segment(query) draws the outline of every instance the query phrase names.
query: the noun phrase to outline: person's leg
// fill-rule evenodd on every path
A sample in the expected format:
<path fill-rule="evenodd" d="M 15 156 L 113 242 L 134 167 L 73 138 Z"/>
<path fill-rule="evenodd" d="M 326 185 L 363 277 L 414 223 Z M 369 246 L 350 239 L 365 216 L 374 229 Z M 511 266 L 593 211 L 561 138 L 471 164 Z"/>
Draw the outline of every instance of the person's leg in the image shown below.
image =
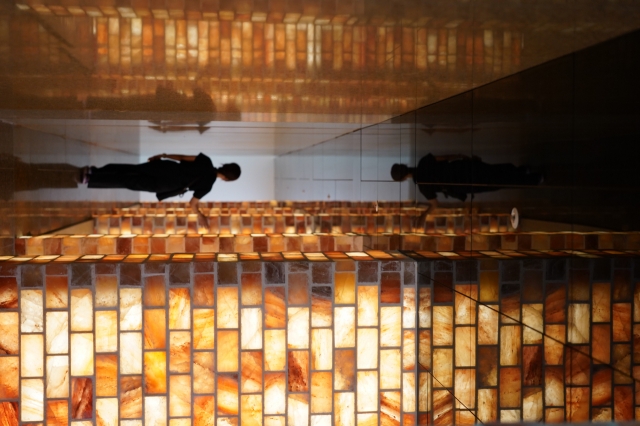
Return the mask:
<path fill-rule="evenodd" d="M 101 168 L 91 167 L 89 174 L 88 188 L 128 188 L 132 179 L 138 174 L 136 167 L 138 165 L 124 164 L 109 164 Z"/>

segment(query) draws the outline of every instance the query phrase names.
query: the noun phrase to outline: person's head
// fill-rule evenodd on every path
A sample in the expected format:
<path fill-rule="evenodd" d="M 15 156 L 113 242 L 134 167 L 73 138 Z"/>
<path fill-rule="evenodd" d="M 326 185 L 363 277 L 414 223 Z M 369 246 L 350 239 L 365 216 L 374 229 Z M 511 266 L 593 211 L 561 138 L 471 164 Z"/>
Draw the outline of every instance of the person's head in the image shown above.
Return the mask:
<path fill-rule="evenodd" d="M 411 174 L 411 169 L 406 165 L 397 163 L 392 166 L 391 171 L 391 176 L 394 181 L 403 181 L 407 179 Z"/>
<path fill-rule="evenodd" d="M 229 163 L 221 165 L 223 166 L 217 169 L 217 177 L 225 181 L 234 181 L 238 179 L 241 174 L 241 169 L 239 165 L 235 163 Z"/>

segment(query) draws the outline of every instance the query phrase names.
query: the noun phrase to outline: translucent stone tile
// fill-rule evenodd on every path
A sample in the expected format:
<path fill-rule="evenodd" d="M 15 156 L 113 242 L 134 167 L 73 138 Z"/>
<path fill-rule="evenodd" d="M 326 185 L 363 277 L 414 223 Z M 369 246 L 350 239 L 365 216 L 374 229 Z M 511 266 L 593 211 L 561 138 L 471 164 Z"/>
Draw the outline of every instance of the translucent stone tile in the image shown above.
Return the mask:
<path fill-rule="evenodd" d="M 402 370 L 411 370 L 415 367 L 416 359 L 416 339 L 414 330 L 403 330 L 402 351 Z"/>
<path fill-rule="evenodd" d="M 332 416 L 328 414 L 318 415 L 319 414 L 313 415 L 312 413 L 310 423 L 311 426 L 331 426 L 332 424 Z"/>
<path fill-rule="evenodd" d="M 265 388 L 264 395 L 265 405 L 264 414 L 284 414 L 286 409 L 286 379 L 284 373 L 265 373 Z"/>
<path fill-rule="evenodd" d="M 612 323 L 612 337 L 614 342 L 627 342 L 631 340 L 631 327 L 632 309 L 630 303 L 615 303 L 612 307 L 613 314 Z M 569 330 L 571 330 L 571 321 L 569 324 Z"/>
<path fill-rule="evenodd" d="M 218 414 L 222 416 L 229 415 L 238 415 L 239 411 L 239 395 L 238 382 L 235 375 L 218 374 L 217 379 L 217 408 Z"/>
<path fill-rule="evenodd" d="M 187 375 L 171 375 L 169 381 L 169 416 L 191 416 L 191 377 Z"/>
<path fill-rule="evenodd" d="M 283 330 L 265 330 L 264 334 L 265 336 L 265 362 L 265 371 L 281 371 L 285 369 L 286 359 L 286 332 Z"/>
<path fill-rule="evenodd" d="M 523 420 L 527 422 L 542 422 L 544 416 L 543 411 L 544 407 L 543 402 L 543 395 L 542 388 L 526 388 L 523 393 L 522 414 Z"/>
<path fill-rule="evenodd" d="M 478 354 L 478 378 L 479 386 L 497 386 L 498 382 L 498 346 L 480 346 L 477 348 Z"/>
<path fill-rule="evenodd" d="M 341 349 L 335 351 L 335 361 L 334 372 L 335 376 L 334 381 L 334 386 L 335 390 L 355 390 L 355 370 L 356 358 L 354 349 Z"/>
<path fill-rule="evenodd" d="M 380 351 L 380 365 L 384 367 L 380 371 L 380 387 L 382 390 L 393 389 L 399 389 L 401 386 L 401 354 L 399 349 L 385 349 Z"/>
<path fill-rule="evenodd" d="M 144 396 L 144 410 L 145 426 L 167 426 L 167 397 L 163 396 Z"/>
<path fill-rule="evenodd" d="M 43 355 L 44 339 L 42 334 L 24 335 L 21 336 L 20 356 L 21 360 L 21 377 L 42 377 L 44 374 L 44 357 Z"/>
<path fill-rule="evenodd" d="M 378 410 L 378 373 L 375 371 L 357 371 L 357 412 L 370 412 Z"/>
<path fill-rule="evenodd" d="M 498 398 L 497 393 L 497 389 L 478 389 L 478 416 L 479 420 L 485 423 L 495 422 L 498 418 L 497 411 L 497 404 Z"/>
<path fill-rule="evenodd" d="M 95 303 L 96 307 L 113 307 L 117 306 L 118 298 L 117 287 L 117 276 L 113 275 L 96 275 L 96 286 Z"/>
<path fill-rule="evenodd" d="M 309 351 L 301 350 L 296 351 L 288 351 L 288 390 L 291 392 L 309 392 Z"/>
<path fill-rule="evenodd" d="M 18 312 L 0 312 L 0 353 L 5 354 L 19 354 L 19 336 L 20 318 Z"/>
<path fill-rule="evenodd" d="M 358 303 L 357 301 L 358 315 L 358 326 L 378 326 L 379 305 L 378 294 L 379 286 L 358 286 L 357 291 Z"/>
<path fill-rule="evenodd" d="M 278 416 L 270 415 L 268 416 L 264 416 L 263 421 L 264 426 L 285 426 L 286 424 L 286 417 L 284 416 Z"/>
<path fill-rule="evenodd" d="M 17 399 L 19 395 L 19 357 L 15 356 L 16 357 L 3 357 L 0 363 L 0 399 Z"/>
<path fill-rule="evenodd" d="M 447 346 L 453 344 L 453 307 L 449 306 L 433 306 L 433 346 Z"/>
<path fill-rule="evenodd" d="M 166 310 L 162 309 L 144 309 L 144 349 L 166 349 Z"/>
<path fill-rule="evenodd" d="M 328 286 L 312 286 L 311 305 L 312 305 L 311 314 L 311 323 L 312 327 L 330 327 L 332 324 L 333 315 L 332 298 L 332 289 Z"/>
<path fill-rule="evenodd" d="M 221 350 L 217 351 L 217 370 L 221 372 L 234 372 L 238 371 L 239 339 L 239 335 L 238 331 L 226 330 L 218 330 L 218 346 L 226 349 L 223 351 Z"/>
<path fill-rule="evenodd" d="M 499 377 L 499 402 L 501 408 L 515 408 L 520 407 L 521 401 L 520 402 L 522 389 L 521 384 L 521 372 L 519 368 L 514 367 L 512 368 L 500 368 Z"/>
<path fill-rule="evenodd" d="M 120 333 L 120 374 L 142 374 L 142 333 L 138 332 L 128 332 L 126 333 Z"/>
<path fill-rule="evenodd" d="M 571 303 L 568 307 L 567 321 L 568 331 L 568 342 L 576 344 L 588 343 L 590 336 L 590 314 L 591 310 L 589 304 L 583 304 Z"/>
<path fill-rule="evenodd" d="M 355 426 L 355 393 L 351 392 L 342 392 L 338 393 L 334 393 L 334 420 L 336 425 L 344 425 Z"/>
<path fill-rule="evenodd" d="M 331 372 L 314 372 L 311 376 L 311 413 L 331 413 L 332 405 L 332 386 L 333 378 Z"/>
<path fill-rule="evenodd" d="M 454 299 L 455 313 L 455 324 L 475 324 L 477 302 L 474 301 L 478 299 L 478 285 L 464 285 L 456 285 L 455 288 L 456 291 Z"/>
<path fill-rule="evenodd" d="M 349 272 L 335 272 L 335 304 L 355 304 L 355 273 Z"/>
<path fill-rule="evenodd" d="M 241 313 L 241 349 L 245 350 L 258 349 L 262 349 L 262 308 L 242 308 Z"/>
<path fill-rule="evenodd" d="M 69 412 L 68 401 L 64 400 L 48 400 L 46 403 L 46 424 L 53 426 L 64 426 L 68 425 L 69 417 Z"/>
<path fill-rule="evenodd" d="M 416 308 L 416 288 L 404 288 L 403 293 L 402 320 L 402 328 L 415 328 L 416 326 L 417 315 Z"/>
<path fill-rule="evenodd" d="M 355 347 L 356 340 L 355 313 L 355 307 L 336 307 L 334 311 L 335 324 L 334 329 L 334 339 L 336 347 L 341 348 Z"/>
<path fill-rule="evenodd" d="M 279 286 L 277 287 L 269 287 L 265 289 L 265 328 L 285 328 L 286 324 L 285 293 L 284 287 Z"/>
<path fill-rule="evenodd" d="M 382 424 L 397 424 L 393 420 L 386 416 L 381 419 L 378 418 L 378 413 L 358 413 L 356 417 L 356 422 L 357 426 L 375 426 L 381 424 L 381 422 L 385 422 Z"/>
<path fill-rule="evenodd" d="M 156 351 L 144 352 L 144 366 L 145 388 L 145 394 L 163 394 L 167 392 L 166 385 L 167 363 L 166 356 L 166 352 Z"/>
<path fill-rule="evenodd" d="M 42 379 L 23 379 L 21 382 L 20 408 L 21 412 L 20 419 L 24 422 L 36 422 L 44 420 L 44 384 Z"/>
<path fill-rule="evenodd" d="M 193 309 L 193 343 L 194 349 L 214 349 L 214 345 L 215 313 L 213 309 Z"/>
<path fill-rule="evenodd" d="M 212 394 L 215 390 L 215 360 L 213 352 L 193 352 L 193 381 L 194 393 L 199 394 Z"/>
<path fill-rule="evenodd" d="M 71 304 L 70 325 L 71 331 L 93 331 L 93 295 L 90 289 L 76 289 L 71 291 Z"/>
<path fill-rule="evenodd" d="M 378 338 L 378 328 L 358 328 L 357 333 L 357 339 L 358 343 L 357 350 L 357 369 L 370 369 L 378 367 L 378 355 L 379 351 Z"/>
<path fill-rule="evenodd" d="M 300 426 L 308 425 L 309 411 L 309 394 L 289 394 L 287 401 L 288 408 L 287 411 L 288 424 L 302 425 Z"/>
<path fill-rule="evenodd" d="M 118 322 L 117 311 L 95 311 L 95 320 L 96 324 L 95 328 L 96 348 L 96 353 L 115 352 L 118 350 L 118 336 L 117 332 L 118 328 Z"/>
<path fill-rule="evenodd" d="M 401 392 L 380 392 L 380 414 L 383 424 L 391 424 L 395 423 L 400 424 L 402 408 L 401 405 Z"/>
<path fill-rule="evenodd" d="M 429 373 L 419 373 L 419 379 L 418 402 L 418 410 L 423 412 L 430 411 L 431 407 L 431 378 Z"/>
<path fill-rule="evenodd" d="M 431 289 L 423 287 L 419 289 L 418 323 L 420 328 L 430 328 L 432 323 L 431 293 Z"/>
<path fill-rule="evenodd" d="M 41 290 L 22 290 L 20 293 L 20 310 L 21 332 L 23 333 L 44 332 L 43 301 L 43 295 Z"/>
<path fill-rule="evenodd" d="M 382 307 L 380 310 L 380 345 L 383 347 L 401 347 L 402 323 L 401 307 L 397 307 Z"/>
<path fill-rule="evenodd" d="M 498 343 L 498 316 L 497 307 L 494 305 L 485 306 L 481 305 L 478 308 L 478 344 L 483 345 L 494 345 Z"/>
<path fill-rule="evenodd" d="M 120 422 L 120 426 L 143 426 L 143 424 L 142 420 L 121 420 Z M 91 426 L 91 422 L 90 421 L 88 425 L 81 425 L 84 426 Z M 72 424 L 72 426 L 75 426 L 75 424 Z"/>
<path fill-rule="evenodd" d="M 190 372 L 191 360 L 191 333 L 186 331 L 182 331 L 178 332 L 170 332 L 170 347 L 169 370 L 173 373 L 186 373 Z M 228 350 L 233 353 L 233 347 L 237 347 L 237 341 L 234 346 L 230 346 Z M 222 346 L 223 342 L 219 340 Z"/>
<path fill-rule="evenodd" d="M 120 379 L 120 394 L 119 398 L 120 408 L 120 416 L 123 418 L 141 418 L 143 410 L 142 407 L 143 397 L 142 380 L 142 376 L 137 375 L 135 376 L 122 376 Z"/>
<path fill-rule="evenodd" d="M 310 333 L 309 332 L 310 323 L 309 308 L 297 307 L 287 309 L 288 318 L 287 329 L 288 348 L 305 349 L 309 348 Z"/>
<path fill-rule="evenodd" d="M 118 426 L 118 398 L 96 398 L 96 424 L 107 426 Z"/>
<path fill-rule="evenodd" d="M 70 374 L 69 357 L 67 356 L 48 356 L 46 360 L 46 394 L 47 398 L 65 398 L 69 397 Z"/>
<path fill-rule="evenodd" d="M 215 421 L 215 397 L 211 396 L 198 396 L 194 398 L 194 413 L 193 418 L 194 422 L 194 426 L 213 426 Z"/>
<path fill-rule="evenodd" d="M 402 406 L 403 412 L 414 412 L 416 409 L 416 388 L 415 373 L 404 372 L 403 374 L 402 395 Z"/>
<path fill-rule="evenodd" d="M 433 372 L 434 382 L 433 384 L 434 388 L 449 387 L 453 387 L 453 350 L 445 348 L 435 348 L 433 351 Z"/>
<path fill-rule="evenodd" d="M 564 351 L 564 344 L 566 339 L 565 334 L 566 325 L 558 325 L 552 324 L 545 326 L 544 349 L 545 363 L 549 365 L 557 365 L 562 363 Z"/>
<path fill-rule="evenodd" d="M 71 387 L 71 414 L 73 419 L 91 419 L 93 416 L 93 386 L 92 379 L 88 378 L 72 378 Z"/>
<path fill-rule="evenodd" d="M 260 425 L 262 422 L 262 395 L 242 395 L 241 400 L 241 412 L 242 424 L 251 424 Z"/>
<path fill-rule="evenodd" d="M 333 368 L 332 349 L 332 329 L 312 329 L 311 342 L 312 342 L 311 349 L 311 361 L 313 370 L 329 370 Z"/>
<path fill-rule="evenodd" d="M 543 304 L 523 304 L 522 309 L 523 335 L 523 340 L 524 344 L 538 344 L 542 343 L 542 332 L 544 331 L 543 322 Z"/>
<path fill-rule="evenodd" d="M 142 293 L 141 289 L 134 289 L 120 288 L 120 329 L 123 331 L 135 331 L 142 330 Z"/>
<path fill-rule="evenodd" d="M 500 333 L 501 344 L 500 353 L 500 365 L 505 366 L 520 364 L 521 358 L 521 347 L 522 343 L 521 334 L 521 326 L 500 326 Z"/>
<path fill-rule="evenodd" d="M 96 358 L 96 396 L 103 397 L 117 397 L 117 390 L 118 364 L 117 355 L 98 355 Z"/>
<path fill-rule="evenodd" d="M 189 289 L 187 288 L 173 288 L 169 290 L 169 330 L 186 330 L 191 328 L 190 311 L 191 307 Z"/>
<path fill-rule="evenodd" d="M 603 322 L 610 322 L 611 294 L 611 287 L 609 283 L 594 283 L 592 286 L 592 297 L 591 310 L 592 320 L 594 323 Z M 634 317 L 634 321 L 640 321 L 640 311 L 638 311 L 640 304 L 635 304 L 637 313 Z"/>
<path fill-rule="evenodd" d="M 143 300 L 145 307 L 164 307 L 166 303 L 165 284 L 165 279 L 164 275 L 158 275 L 154 276 L 145 277 Z"/>
<path fill-rule="evenodd" d="M 475 396 L 476 394 L 476 370 L 468 368 L 456 368 L 454 375 L 454 393 L 457 399 L 454 406 L 458 409 L 474 409 L 476 400 Z"/>
<path fill-rule="evenodd" d="M 68 308 L 68 280 L 67 276 L 46 276 L 45 307 L 49 309 L 62 308 Z"/>
<path fill-rule="evenodd" d="M 475 327 L 455 327 L 455 365 L 457 367 L 464 367 L 475 366 L 476 360 L 476 331 Z"/>
<path fill-rule="evenodd" d="M 238 328 L 239 313 L 238 302 L 238 289 L 235 287 L 217 287 L 217 325 L 218 329 Z"/>

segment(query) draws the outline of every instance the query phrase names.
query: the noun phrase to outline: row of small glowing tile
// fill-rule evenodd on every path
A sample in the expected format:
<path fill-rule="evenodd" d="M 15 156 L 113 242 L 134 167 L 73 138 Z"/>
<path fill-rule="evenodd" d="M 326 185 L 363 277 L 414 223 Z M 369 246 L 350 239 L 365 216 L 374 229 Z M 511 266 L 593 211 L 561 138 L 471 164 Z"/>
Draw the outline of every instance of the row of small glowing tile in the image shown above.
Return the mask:
<path fill-rule="evenodd" d="M 170 375 L 166 373 L 167 366 L 171 372 L 188 373 L 192 371 L 181 370 L 185 360 L 181 358 L 177 364 L 172 363 L 174 354 L 173 346 L 184 343 L 183 332 L 175 332 L 175 343 L 172 334 L 170 341 L 172 349 L 170 356 L 156 347 L 147 348 L 147 343 L 154 343 L 155 339 L 147 339 L 147 330 L 144 326 L 147 320 L 147 311 L 142 317 L 142 309 L 135 309 L 135 306 L 142 306 L 142 289 L 135 289 L 120 288 L 120 300 L 116 294 L 96 296 L 95 303 L 104 308 L 120 307 L 120 319 L 119 323 L 116 310 L 108 311 L 100 310 L 95 312 L 95 339 L 90 333 L 70 333 L 71 355 L 80 361 L 71 365 L 71 376 L 78 376 L 94 376 L 89 381 L 94 380 L 100 381 L 101 384 L 96 384 L 97 396 L 112 396 L 118 386 L 115 377 L 117 377 L 118 366 L 117 355 L 96 355 L 96 367 L 99 371 L 94 375 L 92 342 L 96 340 L 96 352 L 117 352 L 117 338 L 103 338 L 112 323 L 115 327 L 128 332 L 120 335 L 121 352 L 120 357 L 120 373 L 141 375 L 143 371 L 141 364 L 145 365 L 144 372 L 145 378 L 155 378 L 154 374 L 170 376 L 168 380 L 146 382 L 147 386 L 152 386 L 152 393 L 168 393 L 170 397 L 145 397 L 144 415 L 147 420 L 158 415 L 161 419 L 169 406 L 169 416 L 187 416 L 198 413 L 198 407 L 194 407 L 193 414 L 189 411 L 189 400 L 191 399 L 190 382 L 194 381 L 194 393 L 210 393 L 212 388 L 201 382 L 204 378 L 194 373 L 192 377 L 181 375 Z M 381 351 L 380 362 L 374 352 L 378 351 L 378 344 L 370 345 L 362 351 L 358 351 L 357 392 L 336 393 L 336 404 L 341 407 L 342 415 L 355 414 L 355 401 L 357 401 L 357 411 L 376 411 L 378 407 L 378 383 L 377 379 L 380 374 L 380 390 L 388 390 L 380 396 L 380 404 L 385 405 L 387 410 L 399 412 L 415 410 L 415 372 L 404 372 L 404 365 L 408 359 L 413 361 L 411 370 L 415 369 L 415 346 L 410 344 L 415 340 L 411 339 L 408 345 L 402 344 L 401 329 L 413 329 L 416 324 L 415 287 L 404 287 L 405 297 L 397 300 L 403 306 L 389 307 L 382 307 L 378 316 L 379 297 L 377 285 L 357 285 L 358 290 L 350 300 L 340 300 L 336 292 L 337 303 L 358 306 L 357 314 L 358 322 L 358 341 L 378 341 L 378 331 L 380 335 L 380 344 L 388 350 Z M 23 411 L 23 420 L 40 421 L 44 415 L 41 404 L 42 400 L 40 396 L 45 390 L 41 379 L 31 379 L 43 376 L 45 365 L 38 355 L 43 351 L 32 351 L 34 347 L 43 347 L 42 327 L 34 329 L 29 321 L 21 321 L 20 326 L 23 333 L 23 346 L 22 354 L 24 358 L 21 369 L 21 376 L 28 377 L 22 383 L 23 396 L 21 400 L 30 403 Z M 327 413 L 331 411 L 332 392 L 331 377 L 332 363 L 326 363 L 332 358 L 330 354 L 319 352 L 311 341 L 311 354 L 316 361 L 314 370 L 323 370 L 328 372 L 314 375 L 311 371 L 303 372 L 306 384 L 311 376 L 311 388 L 314 389 L 314 381 L 319 380 L 318 387 L 311 395 L 311 412 Z M 159 285 L 162 301 L 159 305 L 156 297 L 144 297 L 146 307 L 149 302 L 151 307 L 162 306 L 167 307 L 166 299 L 169 300 L 169 316 L 164 310 L 150 309 L 155 313 L 164 312 L 164 322 L 169 321 L 167 329 L 174 330 L 191 330 L 189 308 L 185 316 L 184 304 L 178 302 L 189 298 L 189 290 L 183 287 L 169 289 L 168 298 L 165 294 L 165 286 Z M 71 312 L 70 323 L 71 331 L 84 332 L 93 331 L 93 321 L 85 319 L 92 317 L 92 290 L 86 289 L 71 290 Z M 226 300 L 217 308 L 226 312 L 232 305 L 237 309 L 242 298 L 242 305 L 262 305 L 262 300 L 240 297 L 238 293 L 240 288 L 236 286 L 218 287 L 218 292 L 224 292 L 216 297 L 197 297 L 194 292 L 194 305 L 214 307 L 214 300 Z M 209 330 L 210 332 L 199 334 L 199 338 L 193 340 L 196 349 L 213 349 L 213 323 L 207 322 L 213 312 L 209 310 L 193 310 L 193 322 L 208 327 L 193 327 L 194 329 Z M 274 352 L 268 343 L 268 335 L 265 331 L 264 347 L 261 342 L 258 348 L 253 346 L 258 341 L 254 339 L 246 341 L 235 334 L 236 347 L 241 342 L 250 346 L 241 349 L 256 349 L 269 348 L 272 352 L 265 352 L 265 366 L 270 365 L 266 370 L 285 371 L 285 355 Z M 217 397 L 219 408 L 221 403 L 225 410 L 231 409 L 237 416 L 238 412 L 238 383 L 235 384 L 235 389 L 225 389 L 225 385 L 233 388 L 232 384 L 224 382 L 226 376 L 222 375 L 218 377 L 218 389 Z M 309 348 L 309 335 L 313 341 L 314 332 L 304 334 L 302 341 L 299 336 L 302 323 L 294 321 L 288 324 L 278 315 L 276 322 L 280 325 L 266 328 L 283 328 L 288 333 L 294 333 L 298 338 L 289 338 L 289 348 L 297 349 L 299 341 L 302 349 Z M 244 355 L 240 362 L 237 353 L 232 362 L 227 359 L 230 355 L 227 351 L 217 352 L 217 371 L 234 372 L 241 368 L 244 374 Z M 118 399 L 98 398 L 96 402 L 96 410 L 102 416 L 117 421 Z M 69 307 L 68 296 L 62 297 L 47 298 L 47 322 L 50 318 L 54 323 L 60 315 L 67 315 L 66 312 L 55 311 L 49 312 L 49 308 L 64 309 Z M 241 327 L 237 320 L 240 315 L 236 314 L 231 315 L 219 311 L 216 322 L 218 328 L 240 329 L 245 332 L 244 315 Z M 259 393 L 261 388 L 256 388 L 255 383 L 263 383 L 254 381 L 255 362 L 263 357 L 251 359 L 251 353 L 247 353 L 249 379 L 248 383 L 242 382 L 242 393 Z M 323 339 L 317 343 L 321 346 L 332 340 L 319 334 L 326 334 L 329 327 L 343 317 L 336 312 L 324 309 L 324 317 L 329 312 L 336 316 L 333 320 L 321 321 L 315 326 L 312 315 L 311 328 L 325 331 L 316 333 Z M 356 347 L 355 327 L 348 328 L 349 332 L 344 328 L 336 327 L 335 331 L 341 336 L 346 332 L 345 336 L 337 340 L 336 348 Z M 265 408 L 281 410 L 266 403 L 274 398 L 273 393 L 252 397 L 257 400 L 246 413 L 247 418 L 262 414 L 262 398 L 264 398 Z M 27 301 L 27 305 L 22 306 L 42 305 L 42 290 L 21 290 L 21 297 Z M 47 369 L 68 369 L 69 365 L 67 356 L 47 358 Z M 289 355 L 289 362 L 301 362 L 307 364 L 311 358 L 308 350 L 302 350 Z M 47 384 L 47 398 L 64 398 L 70 395 L 55 393 L 61 390 L 68 390 L 68 375 L 66 386 L 52 387 Z M 144 356 L 133 349 L 142 347 L 142 339 L 139 333 L 129 333 L 145 328 L 145 347 Z M 205 359 L 208 352 L 197 352 L 201 362 L 193 364 L 201 366 L 214 365 Z M 75 388 L 83 386 L 79 381 L 87 381 L 85 377 L 72 378 L 72 394 L 76 395 Z M 57 355 L 69 353 L 68 342 L 60 350 L 46 351 Z M 352 307 L 343 312 L 354 319 L 350 322 L 355 326 L 356 310 Z M 314 398 L 319 394 L 329 398 L 321 398 L 321 405 L 314 408 Z M 300 391 L 296 382 L 289 382 L 290 392 Z M 158 316 L 148 317 L 154 331 L 157 323 Z M 55 400 L 51 402 L 61 406 L 62 411 L 67 405 L 67 401 Z M 133 409 L 134 403 L 128 395 L 126 409 Z M 390 365 L 385 363 L 392 362 L 397 368 L 397 375 L 391 372 Z M 241 415 L 245 417 L 244 402 L 247 398 L 242 396 Z M 288 403 L 291 411 L 296 405 L 295 396 Z M 281 354 L 272 362 L 266 363 L 267 359 L 275 354 Z M 384 364 L 386 367 L 384 372 L 371 371 L 371 369 L 377 369 Z M 289 418 L 289 424 L 299 424 L 295 416 Z M 140 407 L 132 417 L 141 417 L 143 412 Z M 236 403 L 226 407 L 231 397 L 235 395 Z M 276 398 L 279 407 L 284 407 L 284 399 Z M 302 417 L 309 416 L 304 414 L 309 408 L 299 407 L 303 412 Z M 410 352 L 401 357 L 399 350 Z M 285 385 L 284 377 L 281 373 L 279 379 Z M 158 413 L 146 409 L 154 406 Z M 16 330 L 19 326 L 16 317 L 14 322 Z M 210 281 L 209 289 L 213 291 L 213 281 Z M 154 291 L 152 287 L 145 287 L 145 291 Z M 337 363 L 340 354 L 338 350 L 335 355 Z M 400 375 L 400 363 L 402 359 L 403 371 Z M 309 392 L 308 385 L 304 385 L 305 393 Z M 381 324 L 385 324 L 384 329 L 376 329 Z M 249 330 L 247 335 L 253 336 L 256 334 Z M 166 348 L 166 343 L 163 339 L 161 347 Z M 228 339 L 231 333 L 223 331 Z M 59 375 L 53 375 L 52 379 L 59 379 Z M 195 396 L 194 403 L 198 404 L 199 399 Z M 309 399 L 302 405 L 308 407 Z M 343 397 L 351 400 L 340 402 Z M 163 367 L 160 372 L 156 370 L 158 366 Z M 252 388 L 246 392 L 245 385 Z M 256 310 L 253 307 L 248 309 L 252 312 Z M 283 410 L 273 414 L 283 414 Z M 285 348 L 284 343 L 277 347 Z M 349 390 L 338 387 L 337 390 Z M 146 349 L 155 350 L 147 353 Z M 114 370 L 116 374 L 108 374 Z M 159 400 L 163 404 L 156 405 Z M 117 291 L 115 286 L 111 286 L 114 290 Z M 164 282 L 162 278 L 158 284 Z M 229 300 L 236 300 L 231 304 Z M 390 327 L 393 323 L 397 327 Z M 202 343 L 206 347 L 199 347 Z M 123 313 L 123 304 L 126 308 Z M 160 334 L 165 336 L 166 332 Z M 200 387 L 205 385 L 206 389 Z M 237 319 L 229 322 L 233 318 Z M 273 367 L 277 363 L 278 367 Z"/>
<path fill-rule="evenodd" d="M 174 262 L 211 261 L 228 262 L 254 260 L 277 261 L 325 261 L 349 259 L 361 261 L 366 260 L 405 259 L 451 259 L 484 258 L 508 259 L 534 257 L 567 257 L 576 256 L 588 258 L 594 258 L 610 256 L 640 257 L 640 251 L 630 250 L 623 251 L 615 250 L 588 250 L 580 251 L 572 250 L 550 251 L 513 251 L 509 250 L 489 251 L 471 251 L 449 252 L 421 251 L 404 251 L 400 252 L 371 250 L 363 252 L 329 252 L 307 253 L 299 252 L 253 253 L 233 253 L 225 254 L 221 253 L 147 254 L 115 255 L 85 255 L 81 256 L 71 255 L 12 256 L 0 256 L 0 261 L 38 263 L 59 262 L 63 263 L 78 262 L 117 262 L 134 263 L 170 261 Z"/>
<path fill-rule="evenodd" d="M 367 260 L 407 259 L 401 252 L 386 252 L 373 250 L 365 252 L 335 252 L 313 253 L 291 252 L 265 253 L 236 253 L 228 254 L 216 253 L 155 254 L 109 255 L 85 255 L 81 256 L 69 255 L 16 256 L 0 256 L 0 262 L 35 263 L 59 262 L 63 263 L 80 262 L 111 262 L 142 263 L 146 261 L 153 262 L 175 262 L 208 261 L 228 262 L 252 260 L 279 261 L 323 261 L 353 259 L 358 261 Z"/>

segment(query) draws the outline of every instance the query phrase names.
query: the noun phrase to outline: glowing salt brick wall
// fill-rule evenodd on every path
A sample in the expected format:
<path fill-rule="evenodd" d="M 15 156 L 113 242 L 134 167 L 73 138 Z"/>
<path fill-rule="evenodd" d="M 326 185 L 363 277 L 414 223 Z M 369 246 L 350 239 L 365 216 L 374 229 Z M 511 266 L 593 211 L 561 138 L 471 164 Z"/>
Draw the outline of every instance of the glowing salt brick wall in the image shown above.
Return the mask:
<path fill-rule="evenodd" d="M 290 255 L 290 262 L 277 253 L 269 257 L 274 261 L 236 261 L 253 255 L 210 255 L 176 255 L 84 256 L 85 262 L 64 263 L 69 257 L 43 256 L 27 264 L 16 261 L 0 262 L 0 424 L 17 425 L 19 421 L 63 425 L 73 421 L 104 425 L 253 424 L 323 425 L 390 422 L 417 424 L 416 299 L 415 261 L 408 259 L 379 261 L 362 253 L 355 258 L 335 252 L 333 262 L 323 255 L 316 255 L 312 263 L 301 255 Z"/>
<path fill-rule="evenodd" d="M 457 424 L 522 421 L 539 422 L 585 422 L 591 420 L 636 420 L 640 418 L 640 406 L 634 396 L 639 390 L 640 359 L 637 348 L 640 343 L 640 261 L 629 257 L 589 259 L 568 257 L 565 253 L 557 253 L 561 258 L 511 260 L 445 261 L 423 262 L 418 263 L 419 297 L 419 391 L 418 404 L 420 424 Z"/>

